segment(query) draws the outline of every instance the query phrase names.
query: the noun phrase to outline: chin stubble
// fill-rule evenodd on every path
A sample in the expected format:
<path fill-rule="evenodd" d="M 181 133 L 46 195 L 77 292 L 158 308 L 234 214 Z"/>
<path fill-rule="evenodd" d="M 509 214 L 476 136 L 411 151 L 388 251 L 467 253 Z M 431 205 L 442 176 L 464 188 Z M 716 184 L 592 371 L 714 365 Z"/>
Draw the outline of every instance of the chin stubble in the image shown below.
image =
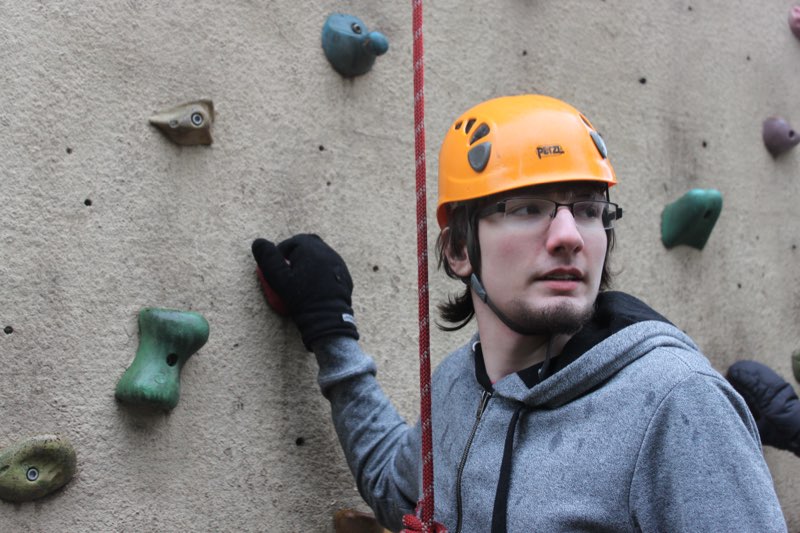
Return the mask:
<path fill-rule="evenodd" d="M 578 309 L 567 303 L 561 303 L 542 309 L 533 310 L 521 300 L 515 300 L 512 304 L 513 313 L 510 313 L 511 318 L 526 329 L 537 334 L 573 334 L 580 330 L 586 322 L 590 320 L 594 312 L 594 305 L 590 304 L 582 308 Z"/>

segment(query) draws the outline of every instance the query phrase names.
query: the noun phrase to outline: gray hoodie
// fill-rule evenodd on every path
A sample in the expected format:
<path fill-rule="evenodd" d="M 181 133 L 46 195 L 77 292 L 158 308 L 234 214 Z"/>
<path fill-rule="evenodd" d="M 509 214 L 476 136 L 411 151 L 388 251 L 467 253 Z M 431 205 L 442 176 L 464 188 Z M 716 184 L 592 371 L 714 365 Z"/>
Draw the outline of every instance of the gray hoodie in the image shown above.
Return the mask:
<path fill-rule="evenodd" d="M 575 335 L 541 375 L 539 366 L 506 377 L 492 385 L 486 375 L 478 338 L 449 355 L 433 374 L 433 428 L 436 519 L 452 532 L 607 531 L 719 531 L 758 532 L 787 531 L 760 444 L 757 429 L 744 401 L 709 364 L 691 339 L 640 301 L 619 291 L 599 294 L 594 319 Z M 412 512 L 421 491 L 419 425 L 410 427 L 401 419 L 376 382 L 375 365 L 352 338 L 330 338 L 314 346 L 320 368 L 319 385 L 331 404 L 335 428 L 362 496 L 385 526 L 399 531 L 403 514 Z"/>

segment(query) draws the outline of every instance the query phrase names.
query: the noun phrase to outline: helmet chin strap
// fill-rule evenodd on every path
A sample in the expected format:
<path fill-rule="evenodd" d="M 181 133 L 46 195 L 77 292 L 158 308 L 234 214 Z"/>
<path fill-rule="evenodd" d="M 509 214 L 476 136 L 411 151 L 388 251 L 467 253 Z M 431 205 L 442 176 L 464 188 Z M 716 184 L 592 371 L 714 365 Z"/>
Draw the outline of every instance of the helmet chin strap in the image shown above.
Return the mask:
<path fill-rule="evenodd" d="M 504 313 L 496 307 L 490 299 L 477 274 L 472 273 L 469 282 L 470 286 L 475 293 L 494 313 L 507 327 L 518 334 L 527 336 L 540 335 L 541 333 L 524 328 L 512 320 Z M 554 336 L 551 332 L 549 336 L 546 351 L 546 356 L 541 368 L 538 372 L 540 380 L 544 380 L 549 374 L 549 367 L 553 346 Z"/>
<path fill-rule="evenodd" d="M 462 280 L 469 285 L 474 292 L 494 313 L 509 329 L 521 335 L 528 336 L 536 335 L 536 333 L 525 328 L 513 321 L 504 313 L 496 307 L 489 297 L 478 276 L 477 271 L 480 267 L 480 249 L 477 236 L 477 226 L 478 222 L 476 214 L 467 227 L 467 252 L 473 271 L 468 280 Z"/>
<path fill-rule="evenodd" d="M 507 327 L 518 334 L 527 336 L 542 335 L 540 331 L 531 330 L 520 325 L 510 318 L 498 308 L 495 305 L 489 298 L 487 293 L 476 273 L 472 273 L 469 280 L 469 284 L 471 288 L 475 293 L 494 313 Z"/>

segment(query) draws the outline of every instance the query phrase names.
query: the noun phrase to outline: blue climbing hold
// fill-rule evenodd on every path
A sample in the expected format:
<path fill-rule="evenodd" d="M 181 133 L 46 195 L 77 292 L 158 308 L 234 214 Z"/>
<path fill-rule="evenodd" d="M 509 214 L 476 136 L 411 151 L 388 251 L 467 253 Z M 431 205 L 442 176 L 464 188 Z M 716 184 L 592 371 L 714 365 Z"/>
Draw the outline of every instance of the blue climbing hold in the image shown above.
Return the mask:
<path fill-rule="evenodd" d="M 368 32 L 366 25 L 357 17 L 344 14 L 334 13 L 327 18 L 322 31 L 322 47 L 327 58 L 335 70 L 345 77 L 353 77 L 364 74 L 371 69 L 376 57 L 387 52 L 389 47 L 387 38 L 381 33 L 376 31 Z"/>

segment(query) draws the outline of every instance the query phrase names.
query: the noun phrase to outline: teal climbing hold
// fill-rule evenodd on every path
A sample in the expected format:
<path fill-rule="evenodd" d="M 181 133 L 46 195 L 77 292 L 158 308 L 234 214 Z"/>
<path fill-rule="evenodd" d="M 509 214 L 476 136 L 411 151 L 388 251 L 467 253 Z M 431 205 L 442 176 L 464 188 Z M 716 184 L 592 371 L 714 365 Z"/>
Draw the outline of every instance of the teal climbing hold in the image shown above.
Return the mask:
<path fill-rule="evenodd" d="M 389 44 L 387 39 L 382 33 L 375 31 L 369 33 L 363 21 L 355 16 L 337 13 L 333 13 L 327 18 L 322 31 L 322 47 L 327 58 L 335 70 L 345 77 L 354 77 L 368 72 L 372 67 L 376 57 L 382 55 L 388 51 Z"/>
<path fill-rule="evenodd" d="M 719 216 L 722 208 L 722 196 L 719 190 L 712 189 L 692 189 L 676 201 L 666 206 L 662 213 L 661 225 L 662 241 L 665 247 L 670 248 L 679 245 L 687 245 L 700 250 L 704 247 Z"/>
<path fill-rule="evenodd" d="M 203 316 L 195 312 L 156 308 L 143 308 L 139 314 L 140 343 L 134 360 L 117 383 L 115 396 L 119 401 L 127 404 L 169 410 L 177 405 L 180 393 L 180 372 L 186 361 L 206 343 L 209 335 L 209 324 Z"/>

